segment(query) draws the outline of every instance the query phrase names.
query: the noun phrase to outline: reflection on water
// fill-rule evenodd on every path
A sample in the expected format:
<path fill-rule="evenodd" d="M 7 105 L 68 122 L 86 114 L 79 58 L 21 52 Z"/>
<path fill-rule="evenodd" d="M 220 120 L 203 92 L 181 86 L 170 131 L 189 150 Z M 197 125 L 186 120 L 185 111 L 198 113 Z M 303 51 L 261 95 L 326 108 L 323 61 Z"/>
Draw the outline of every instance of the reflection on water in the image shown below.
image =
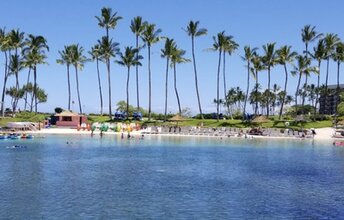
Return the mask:
<path fill-rule="evenodd" d="M 8 219 L 37 219 L 41 218 L 66 219 L 83 219 L 87 218 L 98 219 L 136 219 L 181 219 L 276 218 L 339 218 L 344 215 L 344 148 L 333 147 L 330 142 L 315 143 L 310 140 L 299 141 L 283 140 L 256 140 L 176 137 L 166 137 L 146 136 L 143 141 L 136 138 L 130 140 L 122 139 L 118 136 L 108 136 L 103 138 L 79 136 L 48 136 L 31 140 L 4 140 L 0 142 L 0 217 Z M 27 148 L 6 148 L 15 144 L 23 145 Z"/>

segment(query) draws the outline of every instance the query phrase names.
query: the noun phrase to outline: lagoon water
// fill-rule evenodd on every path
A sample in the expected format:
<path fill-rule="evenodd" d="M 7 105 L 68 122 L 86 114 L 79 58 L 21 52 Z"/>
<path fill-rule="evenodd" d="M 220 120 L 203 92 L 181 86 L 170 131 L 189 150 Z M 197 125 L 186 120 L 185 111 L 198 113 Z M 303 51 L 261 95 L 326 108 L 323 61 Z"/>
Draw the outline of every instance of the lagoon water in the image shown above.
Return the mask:
<path fill-rule="evenodd" d="M 113 136 L 100 137 L 51 135 L 44 138 L 36 138 L 32 140 L 0 140 L 0 219 L 181 219 L 282 218 L 340 218 L 344 216 L 344 148 L 332 146 L 330 142 L 314 143 L 310 140 L 251 140 L 178 137 L 147 137 L 143 140 L 136 139 L 128 140 Z M 14 145 L 21 145 L 25 148 L 8 148 Z"/>

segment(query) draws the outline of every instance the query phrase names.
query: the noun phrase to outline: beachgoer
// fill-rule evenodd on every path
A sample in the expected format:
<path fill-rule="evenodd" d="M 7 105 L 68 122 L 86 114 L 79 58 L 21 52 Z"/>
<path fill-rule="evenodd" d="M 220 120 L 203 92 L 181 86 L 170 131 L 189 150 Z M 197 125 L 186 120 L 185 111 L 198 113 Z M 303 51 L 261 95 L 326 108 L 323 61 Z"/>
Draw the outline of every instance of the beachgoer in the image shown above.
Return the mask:
<path fill-rule="evenodd" d="M 125 138 L 124 137 L 123 131 L 121 134 L 121 139 Z"/>

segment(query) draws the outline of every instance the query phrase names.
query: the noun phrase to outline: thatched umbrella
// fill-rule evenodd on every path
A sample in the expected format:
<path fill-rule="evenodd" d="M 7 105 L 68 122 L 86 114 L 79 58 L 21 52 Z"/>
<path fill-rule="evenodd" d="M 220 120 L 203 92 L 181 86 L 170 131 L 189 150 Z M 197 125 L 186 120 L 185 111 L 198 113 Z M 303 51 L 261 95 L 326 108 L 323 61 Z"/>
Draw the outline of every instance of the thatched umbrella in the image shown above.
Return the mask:
<path fill-rule="evenodd" d="M 257 123 L 257 124 L 269 122 L 269 118 L 268 120 L 265 116 L 257 116 L 259 117 L 255 117 L 252 121 L 252 123 Z"/>
<path fill-rule="evenodd" d="M 306 117 L 305 119 L 304 115 L 298 115 L 295 119 L 294 121 L 297 123 L 300 123 L 301 125 L 301 130 L 303 130 L 303 123 L 307 122 Z"/>
<path fill-rule="evenodd" d="M 177 122 L 177 126 L 178 124 L 178 122 L 183 121 L 187 120 L 186 119 L 178 114 L 169 119 L 167 120 Z"/>

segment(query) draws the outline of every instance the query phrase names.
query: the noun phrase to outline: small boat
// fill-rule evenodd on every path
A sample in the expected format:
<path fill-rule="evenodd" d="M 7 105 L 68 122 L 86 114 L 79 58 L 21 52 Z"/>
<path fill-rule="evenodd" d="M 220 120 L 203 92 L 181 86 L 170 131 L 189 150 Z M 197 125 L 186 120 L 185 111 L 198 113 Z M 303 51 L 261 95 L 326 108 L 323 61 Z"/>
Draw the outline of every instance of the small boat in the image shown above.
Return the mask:
<path fill-rule="evenodd" d="M 11 134 L 10 133 L 9 138 L 13 140 L 16 139 L 20 139 L 21 137 L 21 135 L 17 134 Z"/>
<path fill-rule="evenodd" d="M 344 146 L 344 141 L 334 141 L 333 144 L 335 146 Z"/>

